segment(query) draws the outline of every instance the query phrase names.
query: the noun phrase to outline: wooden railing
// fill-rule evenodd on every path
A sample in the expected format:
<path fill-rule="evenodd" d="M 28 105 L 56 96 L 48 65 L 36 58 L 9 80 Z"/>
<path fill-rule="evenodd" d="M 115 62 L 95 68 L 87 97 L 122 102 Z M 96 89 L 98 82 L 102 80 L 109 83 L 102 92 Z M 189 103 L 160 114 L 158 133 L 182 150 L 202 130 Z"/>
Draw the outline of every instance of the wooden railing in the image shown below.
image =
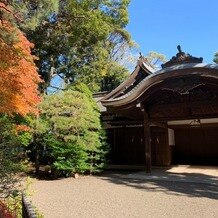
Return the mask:
<path fill-rule="evenodd" d="M 24 193 L 22 196 L 22 217 L 25 218 L 37 218 L 36 214 L 31 203 L 30 203 Z"/>

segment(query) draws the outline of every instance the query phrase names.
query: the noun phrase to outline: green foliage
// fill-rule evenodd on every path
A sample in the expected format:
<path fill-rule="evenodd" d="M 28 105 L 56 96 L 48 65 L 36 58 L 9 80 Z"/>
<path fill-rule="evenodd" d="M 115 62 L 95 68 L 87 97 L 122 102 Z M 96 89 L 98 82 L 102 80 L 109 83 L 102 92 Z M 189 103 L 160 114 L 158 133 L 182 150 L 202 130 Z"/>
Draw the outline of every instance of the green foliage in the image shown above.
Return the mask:
<path fill-rule="evenodd" d="M 17 36 L 15 32 L 12 32 L 8 33 L 4 27 L 4 23 L 9 22 L 13 27 L 13 25 L 19 27 L 19 29 L 27 31 L 32 31 L 38 26 L 43 24 L 41 23 L 48 19 L 48 16 L 58 11 L 59 4 L 59 0 L 42 0 L 38 1 L 32 0 L 6 0 L 1 2 L 4 6 L 5 7 L 0 7 L 0 21 L 2 25 L 0 25 L 0 35 L 3 40 L 4 38 L 4 42 L 10 45 L 13 42 L 17 41 Z"/>
<path fill-rule="evenodd" d="M 116 62 L 112 62 L 112 61 L 106 65 L 104 70 L 105 72 L 105 73 L 102 79 L 101 86 L 101 91 L 110 91 L 114 89 L 122 82 L 128 77 L 129 73 L 127 69 Z"/>
<path fill-rule="evenodd" d="M 14 0 L 5 0 L 7 1 L 3 1 L 8 10 L 5 10 L 1 9 L 2 14 L 1 16 L 2 20 L 10 20 L 10 22 L 13 22 L 21 27 L 25 29 L 29 29 L 33 30 L 38 26 L 40 25 L 43 20 L 47 19 L 47 18 L 50 14 L 58 11 L 59 4 L 59 0 L 42 0 L 38 1 L 32 0 L 18 0 L 20 1 Z"/>
<path fill-rule="evenodd" d="M 114 69 L 109 67 L 105 71 L 105 66 L 114 65 L 113 61 L 117 61 L 117 56 L 121 62 L 124 54 L 128 52 L 134 45 L 128 32 L 124 29 L 128 22 L 128 7 L 129 1 L 125 0 L 92 0 L 94 1 L 86 0 L 79 1 L 75 0 L 66 0 L 64 1 L 59 1 L 59 7 L 58 12 L 51 14 L 50 19 L 47 19 L 33 31 L 26 31 L 29 40 L 35 44 L 34 52 L 39 58 L 37 64 L 40 74 L 45 82 L 40 89 L 45 90 L 50 85 L 52 78 L 58 75 L 61 77 L 66 85 L 74 83 L 76 81 L 85 83 L 93 91 L 100 91 L 102 81 L 106 76 L 114 75 Z M 122 82 L 118 79 L 125 77 L 126 71 L 117 69 L 116 74 L 118 75 L 116 81 Z M 105 79 L 104 83 L 108 81 Z M 116 86 L 112 84 L 110 86 Z"/>
<path fill-rule="evenodd" d="M 214 56 L 214 57 L 213 61 L 218 64 L 218 52 L 216 52 Z"/>
<path fill-rule="evenodd" d="M 84 94 L 89 99 L 90 103 L 92 103 L 93 108 L 94 107 L 96 106 L 95 102 L 92 97 L 92 93 L 88 87 L 88 86 L 83 83 L 77 82 L 75 82 L 73 86 L 71 84 L 68 88 L 72 90 L 77 91 Z"/>
<path fill-rule="evenodd" d="M 166 62 L 167 60 L 166 56 L 160 53 L 154 51 L 150 51 L 145 57 L 152 66 L 157 69 L 158 68 L 160 68 L 160 65 Z"/>
<path fill-rule="evenodd" d="M 83 84 L 77 83 L 75 86 L 71 87 L 67 90 L 52 95 L 46 96 L 40 106 L 41 111 L 41 115 L 38 119 L 35 125 L 35 132 L 33 149 L 35 149 L 35 153 L 38 157 L 43 156 L 45 160 L 35 160 L 39 165 L 43 163 L 51 166 L 51 171 L 55 174 L 68 176 L 72 173 L 97 172 L 103 165 L 105 160 L 104 157 L 106 153 L 104 141 L 101 135 L 100 113 L 99 112 L 96 104 L 92 98 L 89 89 Z"/>
<path fill-rule="evenodd" d="M 32 133 L 31 132 L 27 132 L 23 131 L 24 132 L 19 132 L 21 133 L 17 134 L 17 140 L 21 143 L 19 144 L 25 146 L 29 145 L 32 139 Z"/>
<path fill-rule="evenodd" d="M 1 201 L 0 200 L 0 213 L 2 216 L 1 212 L 2 212 L 1 210 L 4 209 L 6 215 L 2 217 L 10 217 L 23 218 L 22 211 L 22 196 L 20 192 L 19 194 L 12 196 L 8 197 L 8 198 Z M 32 181 L 29 176 L 28 178 L 27 176 L 25 188 L 25 195 L 28 197 L 32 195 L 33 191 L 34 190 L 30 190 L 30 186 L 32 183 Z M 40 213 L 38 209 L 32 205 L 32 207 L 34 211 L 37 218 L 42 218 L 44 217 L 42 213 Z M 10 215 L 12 216 L 9 216 Z"/>
<path fill-rule="evenodd" d="M 22 205 L 21 194 L 19 194 L 19 195 L 7 198 L 5 201 L 5 205 L 6 204 L 8 209 L 14 216 L 14 217 L 18 218 L 22 218 Z"/>
<path fill-rule="evenodd" d="M 0 198 L 15 199 L 19 196 L 21 188 L 20 187 L 20 178 L 17 174 L 24 171 L 25 169 L 27 159 L 26 158 L 25 147 L 29 144 L 32 139 L 32 132 L 23 131 L 27 128 L 27 126 L 30 122 L 31 118 L 24 118 L 20 116 L 16 115 L 11 117 L 5 114 L 0 114 L 0 185 Z"/>
<path fill-rule="evenodd" d="M 15 130 L 12 118 L 10 118 L 5 115 L 1 115 L 0 118 L 0 185 L 1 183 L 0 190 L 0 197 L 6 197 L 18 195 L 17 194 L 18 179 L 14 177 L 15 174 L 21 170 L 20 158 L 19 160 L 18 155 L 19 153 L 20 155 L 20 150 L 21 148 L 18 140 L 17 139 Z"/>

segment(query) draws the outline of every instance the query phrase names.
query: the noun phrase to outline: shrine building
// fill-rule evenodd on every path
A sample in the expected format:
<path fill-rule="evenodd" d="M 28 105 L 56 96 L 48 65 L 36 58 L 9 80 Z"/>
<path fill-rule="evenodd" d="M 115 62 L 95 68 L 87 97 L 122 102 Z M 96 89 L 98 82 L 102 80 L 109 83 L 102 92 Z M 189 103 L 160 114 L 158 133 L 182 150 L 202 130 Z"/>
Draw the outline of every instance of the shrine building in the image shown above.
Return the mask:
<path fill-rule="evenodd" d="M 178 53 L 169 61 L 162 65 L 162 69 L 157 71 L 149 64 L 145 58 L 141 56 L 135 69 L 129 78 L 112 91 L 104 96 L 100 101 L 104 108 L 102 112 L 102 119 L 108 134 L 108 139 L 111 146 L 110 158 L 110 164 L 144 166 L 149 173 L 152 166 L 168 166 L 174 164 L 216 165 L 218 165 L 218 65 L 202 63 L 203 59 L 194 57 L 181 51 L 180 45 L 178 47 Z"/>

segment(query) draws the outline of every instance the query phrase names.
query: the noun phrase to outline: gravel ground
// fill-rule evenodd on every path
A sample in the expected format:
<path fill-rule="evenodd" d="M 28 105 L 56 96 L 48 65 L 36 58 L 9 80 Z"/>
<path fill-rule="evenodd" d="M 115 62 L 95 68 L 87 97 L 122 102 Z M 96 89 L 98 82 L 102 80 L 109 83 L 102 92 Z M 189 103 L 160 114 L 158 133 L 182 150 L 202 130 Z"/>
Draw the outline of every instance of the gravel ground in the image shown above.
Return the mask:
<path fill-rule="evenodd" d="M 201 184 L 189 182 L 170 181 L 154 179 L 150 179 L 144 180 L 139 178 L 135 179 L 128 178 L 122 173 L 107 173 L 100 176 L 91 176 L 79 177 L 78 179 L 70 178 L 53 181 L 39 180 L 34 179 L 31 188 L 37 192 L 32 197 L 33 204 L 38 207 L 39 211 L 43 213 L 46 218 L 81 218 L 85 217 L 90 218 L 94 217 L 99 218 L 105 218 L 103 217 L 114 218 L 139 217 L 148 218 L 170 217 L 177 218 L 199 218 L 203 217 L 207 218 L 214 217 L 218 218 L 218 186 L 211 184 Z M 212 179 L 210 176 L 208 179 Z"/>

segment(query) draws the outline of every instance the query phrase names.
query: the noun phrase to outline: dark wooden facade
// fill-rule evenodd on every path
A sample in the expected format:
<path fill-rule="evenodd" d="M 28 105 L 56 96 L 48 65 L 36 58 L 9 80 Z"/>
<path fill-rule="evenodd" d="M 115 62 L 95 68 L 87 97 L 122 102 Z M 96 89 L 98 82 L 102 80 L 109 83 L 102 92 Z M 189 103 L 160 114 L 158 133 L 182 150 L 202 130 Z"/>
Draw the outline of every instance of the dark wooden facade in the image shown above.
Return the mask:
<path fill-rule="evenodd" d="M 143 57 L 140 58 L 135 70 L 126 81 L 102 99 L 101 103 L 106 107 L 107 111 L 103 113 L 103 119 L 108 130 L 110 143 L 112 146 L 111 158 L 111 163 L 120 164 L 145 165 L 148 173 L 151 169 L 151 165 L 157 165 L 161 166 L 176 163 L 218 164 L 218 65 L 206 64 L 201 63 L 203 58 L 196 58 L 182 52 L 179 46 L 179 53 L 164 65 L 162 70 L 156 71 L 149 65 Z"/>
<path fill-rule="evenodd" d="M 204 164 L 217 165 L 218 151 L 218 127 L 203 127 L 199 128 L 181 128 L 176 130 L 175 133 L 175 144 L 176 144 L 174 152 L 174 159 L 175 163 L 177 163 L 181 162 L 187 164 Z"/>

